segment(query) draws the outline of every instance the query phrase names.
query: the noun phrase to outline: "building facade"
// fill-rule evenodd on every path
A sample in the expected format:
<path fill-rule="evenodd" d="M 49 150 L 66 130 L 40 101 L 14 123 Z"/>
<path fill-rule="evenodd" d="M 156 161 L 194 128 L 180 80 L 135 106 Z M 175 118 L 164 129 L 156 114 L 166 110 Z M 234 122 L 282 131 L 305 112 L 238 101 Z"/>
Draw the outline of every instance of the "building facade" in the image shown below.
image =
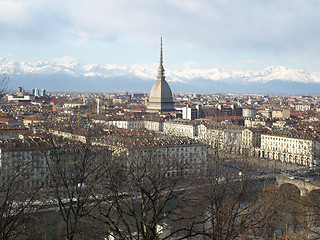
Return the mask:
<path fill-rule="evenodd" d="M 20 184 L 26 184 L 34 186 L 41 186 L 49 184 L 48 176 L 49 172 L 48 165 L 48 161 L 50 161 L 50 148 L 47 142 L 37 139 L 30 141 L 19 140 L 15 139 L 16 140 L 5 140 L 0 142 L 0 181 L 4 181 L 6 182 L 15 177 L 16 174 L 23 174 L 25 182 Z"/>
<path fill-rule="evenodd" d="M 172 135 L 188 137 L 193 138 L 197 136 L 198 134 L 198 126 L 188 121 L 189 122 L 183 121 L 165 121 L 167 122 L 163 122 L 163 131 L 165 134 Z"/>
<path fill-rule="evenodd" d="M 319 165 L 319 154 L 320 146 L 319 141 L 307 137 L 291 136 L 272 135 L 266 134 L 261 134 L 261 142 L 260 157 L 266 158 L 279 161 L 293 164 L 297 164 L 311 167 Z"/>

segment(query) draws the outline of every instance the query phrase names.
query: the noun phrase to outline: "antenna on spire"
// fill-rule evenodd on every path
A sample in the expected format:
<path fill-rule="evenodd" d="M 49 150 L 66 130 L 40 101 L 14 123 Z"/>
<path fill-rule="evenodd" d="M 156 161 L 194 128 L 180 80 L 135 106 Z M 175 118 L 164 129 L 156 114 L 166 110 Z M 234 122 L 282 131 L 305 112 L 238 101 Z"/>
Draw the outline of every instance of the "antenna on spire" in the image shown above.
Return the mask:
<path fill-rule="evenodd" d="M 163 61 L 163 57 L 162 46 L 162 37 L 161 35 L 160 44 L 160 62 L 162 65 Z"/>
<path fill-rule="evenodd" d="M 160 61 L 158 71 L 158 75 L 157 79 L 163 81 L 161 80 L 165 80 L 164 72 L 163 63 L 163 58 L 162 43 L 162 37 L 161 35 L 160 42 Z"/>

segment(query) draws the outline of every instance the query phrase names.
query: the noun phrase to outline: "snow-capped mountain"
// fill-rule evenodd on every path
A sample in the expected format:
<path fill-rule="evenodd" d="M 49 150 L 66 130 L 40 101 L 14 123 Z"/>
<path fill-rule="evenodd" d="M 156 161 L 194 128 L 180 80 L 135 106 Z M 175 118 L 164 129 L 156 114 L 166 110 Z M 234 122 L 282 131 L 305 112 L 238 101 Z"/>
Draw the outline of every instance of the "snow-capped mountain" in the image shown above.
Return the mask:
<path fill-rule="evenodd" d="M 21 61 L 5 58 L 0 58 L 0 73 L 5 72 L 9 73 L 11 77 L 11 81 L 10 85 L 14 88 L 18 85 L 28 88 L 32 88 L 39 87 L 54 90 L 103 90 L 107 91 L 120 90 L 132 90 L 125 87 L 133 87 L 132 91 L 141 90 L 147 90 L 152 86 L 157 74 L 157 64 L 145 65 L 139 64 L 124 66 L 112 64 L 82 64 L 76 59 L 69 57 L 58 58 L 47 61 L 41 61 L 29 62 Z M 188 91 L 189 86 L 191 91 L 195 91 L 204 90 L 213 92 L 215 91 L 230 92 L 245 91 L 252 92 L 256 89 L 261 92 L 264 86 L 268 86 L 272 83 L 278 82 L 289 84 L 296 84 L 301 91 L 301 84 L 304 86 L 310 84 L 320 84 L 320 73 L 280 66 L 272 66 L 259 71 L 242 71 L 225 69 L 221 68 L 199 69 L 184 68 L 182 69 L 170 69 L 166 68 L 166 79 L 170 84 L 177 88 L 176 91 Z"/>

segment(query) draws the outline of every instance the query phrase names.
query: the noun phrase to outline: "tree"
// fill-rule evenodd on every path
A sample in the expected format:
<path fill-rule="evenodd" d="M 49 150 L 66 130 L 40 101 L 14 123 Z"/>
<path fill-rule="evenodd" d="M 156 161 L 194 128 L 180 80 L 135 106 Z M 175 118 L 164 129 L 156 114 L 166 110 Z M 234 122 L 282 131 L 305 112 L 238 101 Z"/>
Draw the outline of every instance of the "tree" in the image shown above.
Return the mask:
<path fill-rule="evenodd" d="M 198 219 L 196 225 L 193 229 L 198 235 L 202 235 L 204 239 L 225 240 L 251 237 L 255 235 L 255 231 L 259 226 L 259 224 L 264 216 L 258 216 L 259 204 L 257 203 L 255 193 L 262 187 L 259 181 L 255 181 L 251 172 L 251 167 L 245 159 L 241 162 L 235 163 L 236 164 L 227 162 L 225 157 L 222 155 L 218 143 L 208 148 L 207 157 L 207 161 L 203 166 L 202 172 L 197 178 L 190 193 L 190 198 L 192 201 L 193 207 L 197 209 L 194 219 Z"/>
<path fill-rule="evenodd" d="M 64 238 L 69 240 L 74 239 L 76 235 L 85 235 L 89 233 L 82 226 L 88 216 L 95 208 L 97 204 L 98 195 L 101 195 L 102 187 L 101 182 L 104 176 L 109 170 L 110 151 L 105 147 L 95 141 L 96 128 L 86 119 L 82 118 L 79 112 L 77 116 L 55 113 L 48 113 L 45 122 L 43 130 L 52 146 L 51 153 L 47 159 L 50 185 L 49 192 L 56 199 L 63 224 L 59 225 L 59 231 Z"/>
<path fill-rule="evenodd" d="M 177 239 L 185 238 L 188 232 L 183 231 L 187 227 L 179 228 L 174 228 L 172 223 L 177 220 L 183 199 L 183 193 L 186 188 L 183 184 L 185 171 L 183 163 L 179 163 L 178 159 L 174 159 L 170 153 L 170 147 L 165 147 L 161 149 L 162 154 L 152 154 L 158 150 L 150 149 L 145 150 L 136 148 L 126 154 L 114 158 L 114 165 L 118 166 L 117 170 L 109 172 L 108 180 L 104 180 L 104 184 L 105 193 L 100 203 L 100 221 L 104 223 L 105 231 L 116 239 L 142 239 L 146 240 L 161 239 L 166 239 L 173 236 Z"/>
<path fill-rule="evenodd" d="M 28 239 L 35 231 L 37 220 L 34 216 L 33 213 L 36 207 L 35 205 L 36 201 L 41 197 L 40 192 L 40 187 L 30 182 L 30 174 L 32 174 L 32 168 L 30 163 L 15 162 L 14 165 L 8 165 L 2 161 L 1 169 L 0 190 L 0 238 L 4 240 L 15 239 Z"/>
<path fill-rule="evenodd" d="M 49 178 L 55 199 L 57 200 L 60 214 L 64 223 L 64 233 L 63 235 L 66 239 L 73 240 L 76 234 L 82 234 L 81 230 L 79 226 L 82 220 L 92 212 L 96 205 L 95 200 L 101 190 L 101 180 L 108 170 L 107 165 L 108 167 L 109 152 L 104 148 L 80 142 L 71 141 L 61 138 L 54 138 L 55 146 L 52 150 L 50 157 L 47 162 L 49 167 Z"/>
<path fill-rule="evenodd" d="M 312 232 L 312 229 L 314 217 L 312 209 L 312 205 L 308 202 L 308 198 L 300 196 L 300 191 L 294 186 L 290 184 L 284 184 L 278 187 L 276 184 L 271 184 L 265 188 L 258 196 L 260 207 L 258 214 L 265 215 L 264 221 L 261 223 L 259 237 L 271 239 L 269 238 L 277 237 L 280 239 L 314 239 L 309 237 Z"/>
<path fill-rule="evenodd" d="M 314 190 L 309 192 L 307 196 L 296 198 L 290 198 L 289 203 L 293 210 L 291 213 L 294 217 L 296 225 L 300 228 L 294 230 L 299 230 L 304 233 L 307 237 L 306 239 L 320 239 L 320 232 L 319 228 L 320 224 L 320 203 L 319 205 L 320 199 L 320 190 Z"/>

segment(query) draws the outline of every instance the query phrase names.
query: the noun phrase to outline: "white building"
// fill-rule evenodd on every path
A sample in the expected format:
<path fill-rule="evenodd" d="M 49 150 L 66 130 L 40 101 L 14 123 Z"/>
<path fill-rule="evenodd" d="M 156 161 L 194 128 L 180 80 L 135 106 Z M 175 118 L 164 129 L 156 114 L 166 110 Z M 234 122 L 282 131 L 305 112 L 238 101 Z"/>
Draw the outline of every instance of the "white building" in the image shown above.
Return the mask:
<path fill-rule="evenodd" d="M 320 145 L 318 141 L 309 137 L 303 136 L 296 136 L 292 135 L 290 136 L 262 134 L 261 137 L 261 143 L 260 156 L 266 158 L 283 162 L 305 165 L 306 166 L 317 166 L 319 163 L 319 155 Z"/>
<path fill-rule="evenodd" d="M 85 143 L 87 142 L 87 135 L 82 132 L 69 132 L 64 130 L 56 129 L 49 129 L 49 133 L 50 133 L 57 136 L 61 136 L 61 137 L 69 139 L 75 141 L 79 141 Z"/>
<path fill-rule="evenodd" d="M 193 120 L 199 118 L 199 106 L 195 107 L 186 106 L 182 108 L 182 119 Z"/>
<path fill-rule="evenodd" d="M 97 114 L 101 115 L 100 114 L 102 113 L 102 108 L 101 110 L 102 104 L 102 100 L 99 98 L 96 99 L 97 107 Z"/>
<path fill-rule="evenodd" d="M 63 108 L 67 109 L 74 108 L 80 108 L 84 106 L 84 104 L 82 103 L 77 103 L 67 102 L 69 103 L 64 103 L 63 106 Z"/>
<path fill-rule="evenodd" d="M 257 113 L 257 110 L 253 108 L 243 108 L 242 111 L 242 116 L 245 117 L 256 117 Z"/>
<path fill-rule="evenodd" d="M 11 94 L 7 94 L 8 101 L 13 101 L 17 102 L 26 101 L 33 101 L 35 100 L 35 96 L 27 95 L 19 96 L 15 96 Z"/>
<path fill-rule="evenodd" d="M 162 132 L 163 130 L 163 122 L 161 121 L 145 120 L 144 123 L 144 128 L 150 131 Z"/>
<path fill-rule="evenodd" d="M 295 107 L 295 111 L 307 111 L 311 110 L 311 105 L 309 104 L 298 104 L 293 107 Z"/>
<path fill-rule="evenodd" d="M 188 137 L 193 138 L 197 136 L 198 134 L 198 128 L 196 124 L 189 121 L 167 121 L 163 123 L 163 132 L 166 134 L 180 136 Z"/>
<path fill-rule="evenodd" d="M 241 152 L 242 154 L 246 154 L 249 156 L 259 156 L 259 154 L 258 154 L 261 147 L 261 134 L 269 132 L 269 130 L 265 128 L 266 129 L 249 128 L 247 128 L 242 130 L 241 143 Z"/>
<path fill-rule="evenodd" d="M 228 152 L 239 153 L 241 148 L 242 128 L 238 126 L 231 125 L 213 124 L 202 124 L 198 126 L 198 136 L 199 140 L 204 141 L 205 143 L 215 147 L 217 147 L 221 150 L 227 151 Z"/>
<path fill-rule="evenodd" d="M 144 127 L 144 121 L 134 120 L 109 120 L 111 121 L 106 121 L 103 123 L 107 126 L 114 126 L 118 128 L 129 129 L 134 129 L 138 130 L 139 129 L 143 129 Z"/>
<path fill-rule="evenodd" d="M 270 118 L 272 115 L 272 109 L 260 109 L 262 110 L 258 110 L 258 114 L 259 114 L 263 117 Z"/>
<path fill-rule="evenodd" d="M 246 118 L 244 121 L 244 126 L 249 128 L 260 127 L 271 127 L 272 125 L 272 121 L 270 119 L 264 118 Z"/>

